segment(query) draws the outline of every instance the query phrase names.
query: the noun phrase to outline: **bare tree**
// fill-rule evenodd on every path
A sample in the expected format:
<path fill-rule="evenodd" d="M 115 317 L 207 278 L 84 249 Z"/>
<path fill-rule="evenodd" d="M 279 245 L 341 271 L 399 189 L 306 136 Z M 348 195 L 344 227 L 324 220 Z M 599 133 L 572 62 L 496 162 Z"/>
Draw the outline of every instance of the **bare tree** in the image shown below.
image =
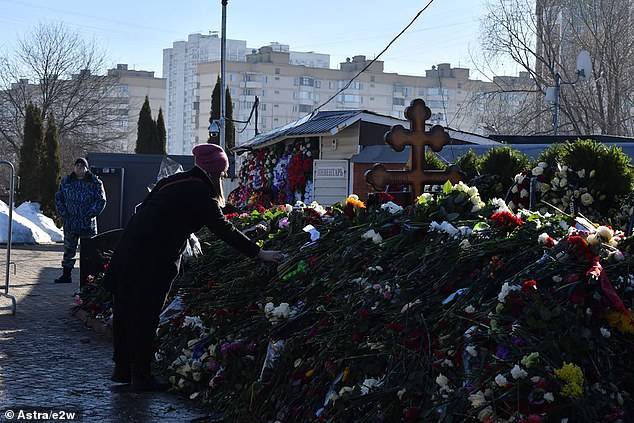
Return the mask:
<path fill-rule="evenodd" d="M 482 22 L 482 46 L 484 63 L 494 64 L 509 59 L 520 67 L 534 82 L 533 106 L 521 120 L 530 122 L 521 133 L 531 134 L 548 133 L 552 128 L 553 108 L 544 102 L 547 87 L 555 87 L 556 76 L 560 76 L 562 83 L 559 98 L 559 133 L 564 134 L 589 134 L 596 133 L 629 136 L 634 135 L 634 126 L 632 110 L 634 103 L 634 51 L 633 10 L 634 0 L 593 0 L 582 2 L 575 0 L 486 0 L 487 13 Z M 592 59 L 593 73 L 586 82 L 577 81 L 576 57 L 580 50 L 588 51 Z"/>
<path fill-rule="evenodd" d="M 107 70 L 106 55 L 97 45 L 95 41 L 89 42 L 83 39 L 79 33 L 71 31 L 61 23 L 40 24 L 19 41 L 16 48 L 0 57 L 0 150 L 9 157 L 18 155 L 23 136 L 22 131 L 26 107 L 30 100 L 40 107 L 43 119 L 51 113 L 56 116 L 61 151 L 75 156 L 91 151 L 108 151 L 112 142 L 126 135 L 117 129 L 119 102 L 116 94 L 118 78 L 113 75 L 99 76 Z"/>

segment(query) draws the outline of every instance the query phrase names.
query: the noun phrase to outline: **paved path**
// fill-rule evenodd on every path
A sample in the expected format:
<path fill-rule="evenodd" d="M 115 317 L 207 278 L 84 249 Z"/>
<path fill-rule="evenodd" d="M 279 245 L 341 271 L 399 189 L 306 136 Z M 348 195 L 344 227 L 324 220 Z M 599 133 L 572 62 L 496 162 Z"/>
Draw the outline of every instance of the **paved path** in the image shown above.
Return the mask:
<path fill-rule="evenodd" d="M 73 296 L 78 284 L 55 284 L 51 282 L 59 275 L 63 247 L 58 244 L 45 246 L 25 245 L 13 245 L 10 260 L 15 264 L 15 275 L 11 266 L 9 293 L 17 298 L 17 311 L 15 317 L 11 312 L 11 300 L 0 295 L 0 422 L 21 421 L 16 418 L 20 408 L 26 411 L 80 411 L 81 417 L 73 421 L 94 422 L 176 422 L 207 421 L 205 412 L 200 410 L 190 401 L 173 393 L 132 393 L 110 381 L 112 348 L 109 340 L 88 327 L 78 317 L 71 315 Z M 5 292 L 6 245 L 0 245 L 0 294 Z M 9 408 L 16 412 L 15 418 L 9 420 L 11 412 L 5 413 Z M 74 282 L 79 279 L 79 269 L 73 271 Z M 58 421 L 50 418 L 38 421 Z"/>

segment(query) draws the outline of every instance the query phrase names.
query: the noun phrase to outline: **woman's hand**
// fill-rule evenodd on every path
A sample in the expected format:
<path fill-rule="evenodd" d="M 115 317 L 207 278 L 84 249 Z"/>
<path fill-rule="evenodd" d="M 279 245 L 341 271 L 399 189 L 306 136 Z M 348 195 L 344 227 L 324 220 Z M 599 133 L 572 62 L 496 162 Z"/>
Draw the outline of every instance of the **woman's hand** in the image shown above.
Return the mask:
<path fill-rule="evenodd" d="M 260 249 L 260 250 L 257 256 L 259 259 L 266 261 L 279 263 L 285 260 L 288 256 L 280 251 L 274 250 L 268 250 Z"/>

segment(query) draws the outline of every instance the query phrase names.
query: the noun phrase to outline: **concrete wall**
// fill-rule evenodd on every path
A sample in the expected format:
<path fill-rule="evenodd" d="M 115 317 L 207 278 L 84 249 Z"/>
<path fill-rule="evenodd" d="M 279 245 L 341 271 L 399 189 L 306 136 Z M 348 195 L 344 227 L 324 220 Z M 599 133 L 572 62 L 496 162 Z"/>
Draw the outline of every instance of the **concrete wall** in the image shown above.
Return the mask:
<path fill-rule="evenodd" d="M 147 186 L 153 186 L 157 181 L 157 177 L 161 164 L 165 156 L 159 155 L 139 154 L 89 153 L 87 158 L 91 166 L 91 170 L 102 179 L 106 191 L 107 203 L 105 210 L 98 218 L 98 227 L 99 233 L 123 227 L 134 213 L 135 206 L 144 200 L 149 191 Z M 186 170 L 193 166 L 193 156 L 173 156 L 166 156 L 179 163 Z"/>

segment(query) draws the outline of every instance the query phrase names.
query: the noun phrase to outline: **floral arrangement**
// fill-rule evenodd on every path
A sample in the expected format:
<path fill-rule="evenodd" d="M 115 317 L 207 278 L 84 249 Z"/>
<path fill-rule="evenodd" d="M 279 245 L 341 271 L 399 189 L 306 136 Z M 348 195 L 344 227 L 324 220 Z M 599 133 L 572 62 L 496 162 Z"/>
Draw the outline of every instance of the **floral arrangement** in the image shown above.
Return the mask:
<path fill-rule="evenodd" d="M 177 390 L 223 414 L 228 421 L 436 421 L 541 422 L 552 421 L 623 422 L 634 414 L 632 399 L 634 329 L 631 311 L 634 287 L 630 255 L 618 249 L 624 234 L 607 227 L 586 227 L 567 216 L 524 211 L 513 213 L 500 199 L 481 205 L 476 190 L 462 184 L 446 184 L 436 198 L 419 198 L 417 204 L 404 209 L 388 200 L 368 206 L 353 196 L 330 209 L 299 203 L 233 215 L 231 220 L 269 248 L 282 248 L 291 258 L 280 266 L 236 259 L 232 249 L 210 235 L 203 236 L 203 248 L 214 252 L 197 260 L 176 283 L 175 291 L 184 308 L 160 327 L 160 365 Z M 461 205 L 453 213 L 440 212 L 448 204 Z"/>
<path fill-rule="evenodd" d="M 310 203 L 313 197 L 312 172 L 312 161 L 315 151 L 310 142 L 297 141 L 286 146 L 282 144 L 263 148 L 249 152 L 239 172 L 240 186 L 229 195 L 228 201 L 236 206 L 252 208 L 256 205 L 265 205 L 291 203 L 298 201 Z"/>

